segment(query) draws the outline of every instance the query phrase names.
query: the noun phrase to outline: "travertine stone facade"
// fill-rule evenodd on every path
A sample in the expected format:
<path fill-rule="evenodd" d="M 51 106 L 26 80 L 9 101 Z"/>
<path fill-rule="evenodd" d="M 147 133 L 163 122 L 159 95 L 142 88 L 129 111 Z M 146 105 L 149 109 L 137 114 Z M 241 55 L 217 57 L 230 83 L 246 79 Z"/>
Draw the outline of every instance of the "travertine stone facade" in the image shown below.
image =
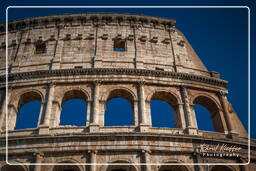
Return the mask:
<path fill-rule="evenodd" d="M 103 14 L 82 14 L 60 15 L 32 18 L 8 23 L 9 33 L 5 33 L 5 24 L 0 25 L 0 86 L 1 90 L 0 97 L 1 108 L 0 119 L 1 136 L 0 141 L 0 169 L 7 171 L 110 171 L 158 171 L 171 170 L 188 171 L 221 170 L 252 171 L 256 169 L 255 140 L 251 144 L 251 165 L 209 166 L 203 164 L 210 163 L 231 163 L 244 164 L 248 162 L 248 144 L 247 133 L 244 128 L 227 98 L 226 81 L 220 79 L 219 73 L 208 71 L 184 36 L 175 26 L 175 20 L 136 15 L 120 14 Z M 118 96 L 126 99 L 132 104 L 133 118 L 133 125 L 109 127 L 104 126 L 104 116 L 107 101 Z M 60 126 L 60 116 L 63 102 L 73 98 L 79 98 L 87 101 L 87 112 L 84 119 L 84 126 Z M 174 109 L 176 128 L 158 128 L 152 127 L 150 101 L 156 99 L 168 102 Z M 41 101 L 41 108 L 37 128 L 15 130 L 17 116 L 22 105 L 33 100 Z M 212 145 L 224 144 L 241 148 L 238 153 L 240 157 L 228 157 L 202 156 L 200 149 L 201 144 Z M 211 114 L 216 132 L 209 132 L 198 129 L 194 104 L 199 104 L 207 108 Z M 17 166 L 5 165 L 5 144 L 6 128 L 8 128 L 8 161 L 21 164 Z M 6 78 L 5 74 L 6 68 L 5 62 L 8 62 L 8 94 L 5 88 Z M 48 163 L 65 163 L 65 166 L 53 165 L 44 165 Z M 202 165 L 181 165 L 181 163 L 199 163 Z M 42 165 L 27 165 L 30 163 L 41 163 Z M 5 60 L 7 47 L 8 51 L 8 61 Z M 8 44 L 4 42 L 8 34 Z M 99 165 L 89 165 L 95 162 Z M 107 163 L 110 165 L 103 165 L 99 163 Z M 149 162 L 153 165 L 144 165 Z"/>

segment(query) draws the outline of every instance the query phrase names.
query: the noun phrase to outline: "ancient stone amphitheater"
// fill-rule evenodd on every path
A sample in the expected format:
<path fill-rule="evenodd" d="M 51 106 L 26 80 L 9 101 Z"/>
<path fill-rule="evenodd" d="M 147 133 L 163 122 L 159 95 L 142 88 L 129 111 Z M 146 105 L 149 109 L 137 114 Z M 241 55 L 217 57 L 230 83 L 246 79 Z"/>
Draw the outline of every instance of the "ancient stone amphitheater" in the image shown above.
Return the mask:
<path fill-rule="evenodd" d="M 227 81 L 220 79 L 219 73 L 208 71 L 182 33 L 175 26 L 175 20 L 137 15 L 97 13 L 99 14 L 84 14 L 58 15 L 25 19 L 8 23 L 8 43 L 6 43 L 6 24 L 2 23 L 0 27 L 0 88 L 1 92 L 0 135 L 0 171 L 133 171 L 256 171 L 256 146 L 255 141 L 251 141 L 251 159 L 248 158 L 248 141 L 247 134 L 232 106 L 226 97 L 227 93 Z M 125 98 L 132 104 L 133 118 L 133 126 L 104 126 L 104 115 L 106 104 L 111 98 Z M 61 107 L 64 102 L 75 97 L 87 101 L 87 111 L 84 126 L 59 126 L 60 120 Z M 166 101 L 174 108 L 176 128 L 160 128 L 152 127 L 150 107 L 150 101 L 156 99 Z M 38 126 L 35 128 L 15 130 L 17 116 L 22 105 L 35 100 L 41 101 L 41 108 L 38 121 Z M 209 110 L 216 132 L 198 130 L 194 104 L 200 104 Z M 8 93 L 6 89 L 6 62 L 8 66 Z M 223 165 L 203 165 L 208 163 L 223 163 Z M 8 61 L 6 61 L 6 51 L 8 52 Z M 226 147 L 221 149 L 222 144 Z M 245 164 L 250 161 L 249 165 Z"/>

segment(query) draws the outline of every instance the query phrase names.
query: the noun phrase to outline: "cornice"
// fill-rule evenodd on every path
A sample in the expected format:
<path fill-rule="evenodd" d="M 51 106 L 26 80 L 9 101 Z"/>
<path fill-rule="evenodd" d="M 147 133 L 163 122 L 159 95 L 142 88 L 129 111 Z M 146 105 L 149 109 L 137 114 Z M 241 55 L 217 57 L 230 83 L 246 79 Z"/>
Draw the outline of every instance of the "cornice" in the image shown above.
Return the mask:
<path fill-rule="evenodd" d="M 116 68 L 89 68 L 85 69 L 71 69 L 49 70 L 44 70 L 29 72 L 14 73 L 10 73 L 8 76 L 8 81 L 10 82 L 18 80 L 27 80 L 36 78 L 55 77 L 67 76 L 92 75 L 127 75 L 142 76 L 161 77 L 178 79 L 186 81 L 192 81 L 204 83 L 218 86 L 223 87 L 225 87 L 228 83 L 227 81 L 215 78 L 185 73 L 174 72 L 164 71 L 158 71 L 152 70 L 138 69 Z M 6 78 L 6 76 L 1 74 L 0 78 L 0 82 L 5 82 Z"/>
<path fill-rule="evenodd" d="M 69 26 L 88 25 L 99 25 L 106 24 L 113 25 L 119 24 L 121 25 L 127 23 L 134 25 L 140 24 L 141 26 L 158 28 L 159 27 L 168 28 L 175 27 L 176 21 L 172 19 L 153 17 L 154 16 L 149 16 L 130 14 L 103 13 L 86 13 L 82 14 L 68 14 L 56 15 L 37 17 L 14 21 L 8 21 L 8 27 L 9 31 L 16 31 L 23 30 L 29 28 L 46 27 L 44 28 L 51 27 L 58 27 L 62 25 L 64 26 L 71 25 Z M 0 33 L 5 31 L 5 23 L 0 23 Z"/>

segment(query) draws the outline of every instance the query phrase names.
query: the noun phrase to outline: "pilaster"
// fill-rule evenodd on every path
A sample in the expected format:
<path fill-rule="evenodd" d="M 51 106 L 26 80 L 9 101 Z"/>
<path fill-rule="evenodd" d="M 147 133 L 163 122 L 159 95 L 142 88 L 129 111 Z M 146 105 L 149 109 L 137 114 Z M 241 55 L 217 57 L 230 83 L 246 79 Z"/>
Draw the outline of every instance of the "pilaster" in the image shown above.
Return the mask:
<path fill-rule="evenodd" d="M 147 121 L 147 114 L 145 108 L 146 110 L 145 99 L 145 95 L 144 88 L 145 82 L 143 81 L 138 83 L 139 93 L 139 106 L 140 122 L 140 131 L 142 132 L 146 132 L 148 129 L 149 125 Z"/>
<path fill-rule="evenodd" d="M 101 82 L 97 80 L 94 82 L 93 83 L 93 96 L 92 94 L 93 98 L 93 105 L 92 109 L 91 122 L 89 128 L 89 132 L 97 132 L 99 129 L 99 89 Z"/>
<path fill-rule="evenodd" d="M 229 136 L 233 137 L 238 135 L 238 134 L 235 130 L 234 125 L 232 123 L 232 119 L 228 110 L 227 103 L 228 103 L 226 95 L 227 95 L 227 92 L 225 91 L 219 91 L 219 95 L 220 101 L 223 109 L 224 117 L 226 122 L 227 128 L 228 126 Z"/>
<path fill-rule="evenodd" d="M 57 86 L 53 83 L 50 83 L 48 86 L 47 100 L 46 100 L 47 102 L 45 106 L 46 107 L 45 110 L 45 114 L 42 120 L 42 124 L 40 124 L 39 129 L 39 134 L 49 134 L 50 121 L 53 110 L 53 106 L 54 94 L 55 86 Z"/>
<path fill-rule="evenodd" d="M 182 96 L 183 105 L 186 121 L 186 125 L 187 125 L 186 129 L 187 133 L 193 135 L 197 134 L 197 128 L 195 124 L 196 122 L 195 114 L 193 113 L 191 113 L 195 110 L 191 111 L 191 107 L 189 101 L 188 92 L 187 94 L 187 89 L 185 87 L 181 86 L 180 88 L 181 98 Z"/>

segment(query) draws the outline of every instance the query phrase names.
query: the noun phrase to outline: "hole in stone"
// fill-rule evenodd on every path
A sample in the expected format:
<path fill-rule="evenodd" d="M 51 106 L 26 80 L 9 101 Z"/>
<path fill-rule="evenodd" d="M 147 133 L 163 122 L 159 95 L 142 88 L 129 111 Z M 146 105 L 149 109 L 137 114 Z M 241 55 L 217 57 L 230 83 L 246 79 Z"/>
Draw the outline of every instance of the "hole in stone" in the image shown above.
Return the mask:
<path fill-rule="evenodd" d="M 62 104 L 62 108 L 60 120 L 60 125 L 66 125 L 81 126 L 85 126 L 86 122 L 87 104 L 85 100 L 79 99 L 69 99 Z"/>
<path fill-rule="evenodd" d="M 133 114 L 132 107 L 131 103 L 127 100 L 123 98 L 112 98 L 107 102 L 106 106 L 105 119 L 105 123 L 104 121 L 105 126 L 124 126 L 133 125 Z"/>
<path fill-rule="evenodd" d="M 176 128 L 175 123 L 175 116 L 173 112 L 173 108 L 166 102 L 162 100 L 151 100 L 150 104 L 151 110 L 152 123 L 152 127 L 163 127 L 172 128 Z"/>
<path fill-rule="evenodd" d="M 30 102 L 23 104 L 22 105 L 19 109 L 19 111 L 17 117 L 15 129 L 17 130 L 19 129 L 36 128 L 37 126 L 40 110 L 41 106 L 41 102 L 39 101 L 30 101 Z"/>

